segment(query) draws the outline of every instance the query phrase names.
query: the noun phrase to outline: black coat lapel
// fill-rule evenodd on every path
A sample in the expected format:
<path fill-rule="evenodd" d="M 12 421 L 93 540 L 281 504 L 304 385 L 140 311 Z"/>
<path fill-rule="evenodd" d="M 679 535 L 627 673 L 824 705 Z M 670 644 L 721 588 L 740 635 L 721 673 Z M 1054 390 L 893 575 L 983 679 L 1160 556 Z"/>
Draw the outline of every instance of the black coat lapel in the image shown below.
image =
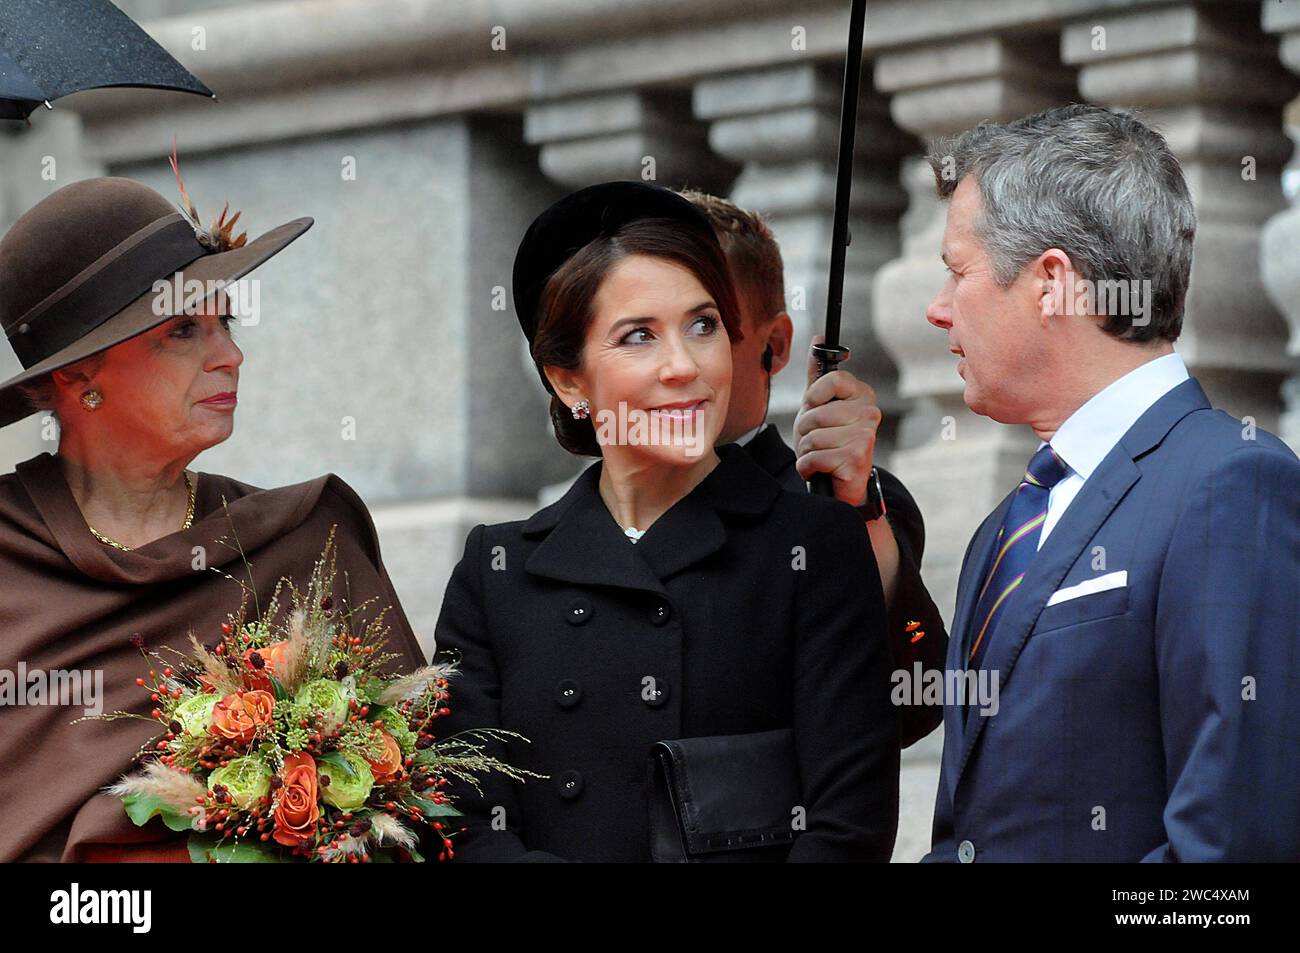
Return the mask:
<path fill-rule="evenodd" d="M 799 476 L 795 466 L 796 456 L 793 450 L 785 443 L 777 426 L 766 424 L 743 448 L 758 465 L 786 489 L 801 491 L 807 491 L 807 483 Z"/>
<path fill-rule="evenodd" d="M 541 537 L 541 541 L 524 566 L 529 573 L 579 585 L 597 585 L 641 589 L 659 593 L 664 593 L 662 584 L 620 529 L 599 495 L 598 486 L 601 469 L 599 462 L 585 470 L 561 499 L 540 511 L 525 523 L 522 532 L 525 537 Z"/>
<path fill-rule="evenodd" d="M 524 536 L 543 539 L 524 565 L 530 573 L 576 584 L 613 586 L 665 593 L 663 581 L 721 550 L 728 539 L 724 514 L 757 516 L 769 510 L 782 488 L 737 445 L 718 447 L 719 463 L 705 479 L 650 526 L 638 544 L 628 540 L 606 507 L 598 488 L 602 464 L 591 465 L 560 500 L 535 514 L 523 527 Z"/>

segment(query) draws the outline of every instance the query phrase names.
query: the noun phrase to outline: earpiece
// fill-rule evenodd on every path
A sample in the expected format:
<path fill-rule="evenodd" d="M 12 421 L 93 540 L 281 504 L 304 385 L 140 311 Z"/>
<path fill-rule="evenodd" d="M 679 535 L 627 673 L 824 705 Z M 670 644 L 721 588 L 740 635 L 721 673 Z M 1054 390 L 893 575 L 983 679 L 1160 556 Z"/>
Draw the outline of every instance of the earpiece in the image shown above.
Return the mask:
<path fill-rule="evenodd" d="M 773 349 L 769 342 L 766 346 L 761 358 L 761 363 L 764 370 L 770 374 L 772 369 L 773 355 Z"/>

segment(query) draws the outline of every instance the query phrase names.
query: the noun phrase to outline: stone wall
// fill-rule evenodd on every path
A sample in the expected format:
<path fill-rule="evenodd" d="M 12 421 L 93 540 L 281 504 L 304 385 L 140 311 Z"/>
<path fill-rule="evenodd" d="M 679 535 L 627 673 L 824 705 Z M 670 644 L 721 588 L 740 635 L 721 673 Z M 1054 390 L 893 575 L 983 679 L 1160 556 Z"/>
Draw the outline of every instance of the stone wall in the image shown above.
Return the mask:
<path fill-rule="evenodd" d="M 0 229 L 54 188 L 88 175 L 125 174 L 173 195 L 166 158 L 176 137 L 188 188 L 205 216 L 228 199 L 254 235 L 296 215 L 315 216 L 315 229 L 261 270 L 262 320 L 236 332 L 246 354 L 236 435 L 195 465 L 271 486 L 334 471 L 372 505 L 389 568 L 408 613 L 428 644 L 446 581 L 471 525 L 528 515 L 540 490 L 579 468 L 549 436 L 542 390 L 523 350 L 508 296 L 514 247 L 531 217 L 564 190 L 602 179 L 643 177 L 718 190 L 769 215 L 786 257 L 788 298 L 802 352 L 823 314 L 847 3 L 759 0 L 385 0 L 119 0 L 162 43 L 218 93 L 220 101 L 131 89 L 79 94 L 0 137 Z M 868 14 L 844 322 L 852 369 L 876 387 L 888 418 L 880 458 L 906 481 L 927 515 L 926 577 L 941 609 L 951 614 L 957 569 L 972 529 L 1014 482 L 1035 444 L 1031 434 L 969 414 L 941 335 L 925 322 L 924 308 L 943 279 L 937 248 L 944 215 L 919 158 L 925 138 L 1079 99 L 1138 108 L 1163 131 L 1184 164 L 1201 217 L 1182 354 L 1219 404 L 1300 444 L 1300 210 L 1286 204 L 1278 178 L 1294 147 L 1285 134 L 1284 110 L 1300 86 L 1300 2 L 1296 0 L 872 0 Z M 941 738 L 934 735 L 904 756 L 904 820 L 896 859 L 915 860 L 927 849 Z M 36 418 L 0 431 L 0 468 L 53 447 Z M 788 431 L 804 387 L 798 359 L 773 388 L 772 415 Z M 4 352 L 0 376 L 18 368 Z"/>

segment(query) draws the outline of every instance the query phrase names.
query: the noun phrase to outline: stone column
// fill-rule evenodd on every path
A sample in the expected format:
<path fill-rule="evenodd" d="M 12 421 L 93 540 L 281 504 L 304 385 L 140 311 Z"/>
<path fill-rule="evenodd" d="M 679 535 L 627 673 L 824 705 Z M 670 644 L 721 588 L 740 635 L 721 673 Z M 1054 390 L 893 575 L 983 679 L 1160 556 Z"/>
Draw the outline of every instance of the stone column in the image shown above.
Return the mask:
<path fill-rule="evenodd" d="M 1261 276 L 1271 299 L 1289 324 L 1290 336 L 1287 352 L 1293 360 L 1293 373 L 1282 385 L 1284 409 L 1279 426 L 1280 435 L 1300 454 L 1300 370 L 1294 370 L 1300 363 L 1300 206 L 1294 205 L 1268 220 L 1261 235 Z M 1280 34 L 1280 58 L 1292 71 L 1300 73 L 1300 5 L 1267 3 L 1263 4 L 1263 26 L 1266 31 Z"/>
<path fill-rule="evenodd" d="M 912 202 L 903 222 L 902 255 L 882 267 L 875 283 L 873 310 L 876 333 L 899 367 L 899 394 L 917 402 L 902 423 L 893 469 L 915 496 L 925 516 L 928 531 L 923 573 L 938 606 L 950 622 L 962 555 L 979 523 L 1014 485 L 1037 444 L 1028 428 L 1010 428 L 969 412 L 962 399 L 963 386 L 943 333 L 926 323 L 925 309 L 947 278 L 939 256 L 947 208 L 936 200 L 931 170 L 918 156 L 906 162 L 903 180 Z M 895 123 L 925 139 L 958 132 L 984 120 L 1005 121 L 1073 98 L 1071 75 L 1055 60 L 1055 36 L 992 36 L 880 54 L 876 67 L 876 86 L 892 96 L 891 110 Z"/>
<path fill-rule="evenodd" d="M 1260 32 L 1258 7 L 1252 4 L 1189 4 L 1094 16 L 1065 26 L 1062 47 L 1064 61 L 1079 66 L 1079 90 L 1089 101 L 1135 108 L 1164 135 L 1182 164 L 1197 210 L 1198 226 L 1182 336 L 1176 346 L 1217 407 L 1272 431 L 1277 429 L 1281 380 L 1297 366 L 1286 350 L 1287 325 L 1267 297 L 1260 274 L 1262 224 L 1284 204 L 1280 189 L 1280 170 L 1293 148 L 1279 122 L 1281 107 L 1296 94 L 1299 83 L 1278 61 L 1277 41 Z"/>
<path fill-rule="evenodd" d="M 540 147 L 539 163 L 545 176 L 570 189 L 615 179 L 640 179 L 672 188 L 691 187 L 712 191 L 725 189 L 737 170 L 709 150 L 705 127 L 691 116 L 689 94 L 677 91 L 625 90 L 530 104 L 525 113 L 524 136 L 528 143 Z"/>
<path fill-rule="evenodd" d="M 812 334 L 824 331 L 842 88 L 842 66 L 812 63 L 784 66 L 702 80 L 695 87 L 695 115 L 710 123 L 709 142 L 715 152 L 743 165 L 729 198 L 741 206 L 763 213 L 781 246 L 785 269 L 787 309 L 795 323 L 793 358 L 786 371 L 774 380 L 769 416 L 789 436 L 806 384 L 806 353 Z M 841 341 L 853 351 L 846 368 L 876 388 L 887 423 L 881 434 L 882 463 L 887 457 L 901 406 L 896 389 L 897 369 L 872 332 L 871 290 L 878 267 L 898 253 L 897 221 L 907 201 L 897 179 L 899 156 L 916 148 L 914 140 L 891 122 L 886 101 L 864 82 L 860 97 L 850 220 L 851 241 L 846 257 Z"/>

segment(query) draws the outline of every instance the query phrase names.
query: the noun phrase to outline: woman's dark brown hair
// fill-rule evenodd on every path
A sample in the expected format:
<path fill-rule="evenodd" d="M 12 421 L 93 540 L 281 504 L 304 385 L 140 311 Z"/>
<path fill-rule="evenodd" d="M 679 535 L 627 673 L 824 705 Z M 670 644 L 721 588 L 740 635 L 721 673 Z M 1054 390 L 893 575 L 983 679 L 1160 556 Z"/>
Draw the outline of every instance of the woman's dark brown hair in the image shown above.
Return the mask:
<path fill-rule="evenodd" d="M 630 255 L 641 255 L 671 262 L 691 272 L 714 300 L 732 345 L 742 339 L 737 299 L 725 255 L 714 234 L 683 226 L 679 221 L 663 218 L 645 218 L 624 225 L 611 234 L 599 236 L 570 257 L 547 281 L 538 306 L 539 321 L 530 352 L 539 371 L 548 366 L 580 371 L 587 334 L 594 319 L 594 303 L 599 288 L 612 268 Z M 575 421 L 569 408 L 556 396 L 547 381 L 547 389 L 552 393 L 550 413 L 558 442 L 571 453 L 589 456 L 601 456 L 592 418 Z"/>

